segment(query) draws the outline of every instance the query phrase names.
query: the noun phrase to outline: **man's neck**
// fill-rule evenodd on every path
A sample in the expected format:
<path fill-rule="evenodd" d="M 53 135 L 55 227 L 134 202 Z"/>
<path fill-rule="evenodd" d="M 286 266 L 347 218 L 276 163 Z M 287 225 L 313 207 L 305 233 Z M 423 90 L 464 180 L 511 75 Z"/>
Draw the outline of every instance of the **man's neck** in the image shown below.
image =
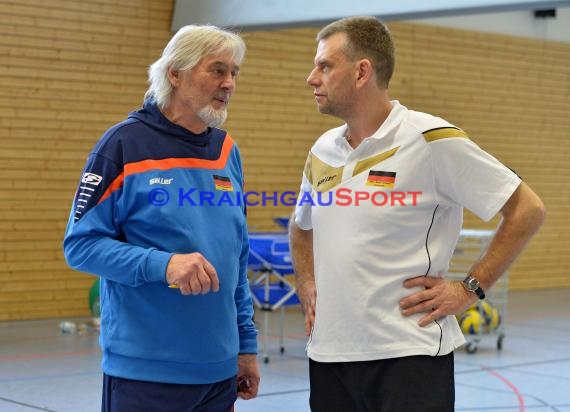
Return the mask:
<path fill-rule="evenodd" d="M 354 148 L 358 147 L 364 139 L 372 135 L 378 130 L 388 117 L 393 107 L 392 103 L 387 98 L 381 100 L 379 104 L 373 104 L 374 100 L 369 100 L 365 106 L 355 110 L 355 115 L 348 119 L 346 119 L 347 127 L 347 139 L 350 145 Z"/>
<path fill-rule="evenodd" d="M 193 133 L 198 135 L 203 133 L 207 130 L 207 126 L 198 116 L 194 115 L 190 116 L 184 114 L 181 110 L 177 110 L 175 105 L 170 105 L 161 110 L 164 116 L 171 122 L 188 130 Z"/>

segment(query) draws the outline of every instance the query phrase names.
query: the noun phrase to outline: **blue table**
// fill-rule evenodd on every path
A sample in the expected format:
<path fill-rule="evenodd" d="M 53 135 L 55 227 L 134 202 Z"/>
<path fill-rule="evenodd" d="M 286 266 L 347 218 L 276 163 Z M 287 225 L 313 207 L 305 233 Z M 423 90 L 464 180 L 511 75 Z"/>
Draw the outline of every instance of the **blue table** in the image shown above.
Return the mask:
<path fill-rule="evenodd" d="M 280 308 L 280 351 L 284 354 L 284 333 L 283 329 L 284 321 L 284 306 L 300 304 L 294 284 L 288 281 L 287 276 L 293 275 L 293 270 L 287 232 L 253 232 L 249 234 L 250 252 L 247 264 L 251 274 L 250 286 L 254 304 L 264 312 L 264 321 L 262 345 L 263 359 L 265 363 L 269 362 L 267 347 L 269 323 L 269 313 Z"/>

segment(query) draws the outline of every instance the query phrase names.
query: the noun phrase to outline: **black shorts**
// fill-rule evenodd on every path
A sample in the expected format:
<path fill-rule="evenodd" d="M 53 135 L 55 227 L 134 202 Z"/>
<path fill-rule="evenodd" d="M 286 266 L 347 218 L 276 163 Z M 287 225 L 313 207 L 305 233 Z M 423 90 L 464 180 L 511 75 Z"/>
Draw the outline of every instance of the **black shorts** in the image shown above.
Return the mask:
<path fill-rule="evenodd" d="M 233 377 L 223 381 L 211 384 L 174 384 L 140 381 L 114 377 L 104 374 L 103 381 L 102 412 L 216 412 L 229 412 L 233 410 L 233 405 L 237 398 L 237 378 Z"/>
<path fill-rule="evenodd" d="M 371 361 L 328 363 L 310 361 L 310 405 L 313 412 L 453 412 L 455 399 L 454 370 L 453 352 L 444 356 L 415 356 Z"/>

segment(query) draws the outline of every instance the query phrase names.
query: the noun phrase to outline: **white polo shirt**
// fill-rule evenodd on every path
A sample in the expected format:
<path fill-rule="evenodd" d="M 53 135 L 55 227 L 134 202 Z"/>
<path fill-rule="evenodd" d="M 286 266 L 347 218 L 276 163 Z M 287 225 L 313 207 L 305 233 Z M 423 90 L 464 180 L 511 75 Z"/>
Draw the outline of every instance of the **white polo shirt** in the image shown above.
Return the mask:
<path fill-rule="evenodd" d="M 442 119 L 410 110 L 393 100 L 393 109 L 379 130 L 353 150 L 345 139 L 346 125 L 328 131 L 317 140 L 308 157 L 300 191 L 310 193 L 312 201 L 305 201 L 296 206 L 296 224 L 304 230 L 313 229 L 317 298 L 315 323 L 307 349 L 310 359 L 323 362 L 362 361 L 417 355 L 444 355 L 466 342 L 454 316 L 448 316 L 425 327 L 418 326 L 417 322 L 423 314 L 405 317 L 400 312 L 398 301 L 416 290 L 403 288 L 403 280 L 420 275 L 443 276 L 446 272 L 462 226 L 462 209 L 466 207 L 485 221 L 490 220 L 502 207 L 521 182 L 517 175 L 471 141 L 463 131 Z"/>

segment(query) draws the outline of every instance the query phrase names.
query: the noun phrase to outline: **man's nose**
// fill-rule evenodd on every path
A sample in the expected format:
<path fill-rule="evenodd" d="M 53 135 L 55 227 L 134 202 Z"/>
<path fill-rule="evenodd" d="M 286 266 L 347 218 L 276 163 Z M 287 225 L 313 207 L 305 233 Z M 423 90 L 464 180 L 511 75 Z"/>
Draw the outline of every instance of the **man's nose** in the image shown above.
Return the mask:
<path fill-rule="evenodd" d="M 235 76 L 231 73 L 228 73 L 228 75 L 226 75 L 222 81 L 221 86 L 221 88 L 232 91 L 235 89 L 236 85 L 236 80 Z"/>
<path fill-rule="evenodd" d="M 317 82 L 316 69 L 318 68 L 314 68 L 310 73 L 306 80 L 307 84 L 311 86 L 315 86 Z"/>

